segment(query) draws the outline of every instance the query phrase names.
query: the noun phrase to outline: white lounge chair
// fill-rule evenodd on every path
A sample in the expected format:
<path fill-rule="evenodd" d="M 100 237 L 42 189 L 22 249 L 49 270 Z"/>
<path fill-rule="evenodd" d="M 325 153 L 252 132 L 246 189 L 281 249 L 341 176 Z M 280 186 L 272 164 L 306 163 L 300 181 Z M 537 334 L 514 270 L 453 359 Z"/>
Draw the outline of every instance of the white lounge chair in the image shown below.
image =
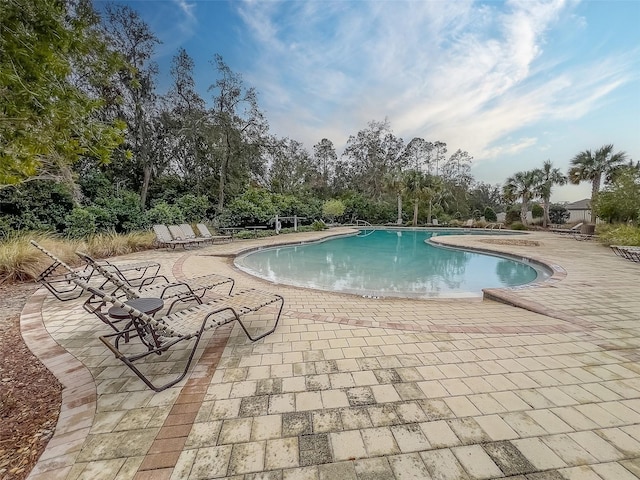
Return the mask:
<path fill-rule="evenodd" d="M 207 226 L 202 223 L 198 223 L 196 226 L 199 232 L 201 237 L 209 239 L 214 243 L 218 241 L 223 242 L 229 242 L 233 239 L 232 235 L 212 235 Z"/>
<path fill-rule="evenodd" d="M 156 234 L 156 243 L 158 246 L 165 247 L 169 246 L 175 249 L 175 247 L 179 245 L 186 249 L 186 245 L 190 244 L 191 242 L 185 239 L 179 240 L 174 239 L 171 234 L 167 226 L 162 224 L 157 224 L 153 226 L 154 233 Z"/>

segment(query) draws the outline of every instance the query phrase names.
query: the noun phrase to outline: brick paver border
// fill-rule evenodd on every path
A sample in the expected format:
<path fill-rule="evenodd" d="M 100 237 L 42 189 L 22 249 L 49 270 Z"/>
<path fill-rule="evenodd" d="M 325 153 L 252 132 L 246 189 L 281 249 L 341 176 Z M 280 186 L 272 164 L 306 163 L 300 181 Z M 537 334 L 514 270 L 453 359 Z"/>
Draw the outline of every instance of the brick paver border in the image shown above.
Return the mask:
<path fill-rule="evenodd" d="M 54 341 L 44 326 L 42 314 L 42 305 L 49 292 L 45 288 L 41 288 L 27 300 L 20 318 L 20 330 L 25 343 L 32 352 L 56 377 L 63 386 L 61 408 L 54 434 L 28 478 L 32 480 L 53 480 L 66 478 L 90 431 L 96 410 L 97 395 L 95 382 L 89 370 L 79 361 Z"/>

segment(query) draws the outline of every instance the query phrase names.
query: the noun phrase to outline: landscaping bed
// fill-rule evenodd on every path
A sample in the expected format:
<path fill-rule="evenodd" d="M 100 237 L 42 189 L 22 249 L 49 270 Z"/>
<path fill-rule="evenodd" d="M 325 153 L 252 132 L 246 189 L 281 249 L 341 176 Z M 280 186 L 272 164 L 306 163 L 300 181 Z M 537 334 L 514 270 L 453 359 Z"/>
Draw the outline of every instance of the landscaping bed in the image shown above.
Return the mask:
<path fill-rule="evenodd" d="M 38 360 L 23 342 L 19 327 L 20 314 L 28 298 L 39 287 L 32 283 L 0 285 L 0 480 L 21 480 L 27 477 L 45 448 L 55 429 L 61 405 L 61 386 L 55 377 Z"/>

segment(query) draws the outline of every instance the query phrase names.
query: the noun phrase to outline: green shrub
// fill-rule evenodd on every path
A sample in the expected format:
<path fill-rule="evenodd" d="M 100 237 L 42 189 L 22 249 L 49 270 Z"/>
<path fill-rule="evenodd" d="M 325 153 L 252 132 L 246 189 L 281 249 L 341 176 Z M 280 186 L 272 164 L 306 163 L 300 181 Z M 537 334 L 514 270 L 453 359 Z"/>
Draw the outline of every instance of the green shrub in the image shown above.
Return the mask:
<path fill-rule="evenodd" d="M 85 208 L 75 207 L 70 213 L 65 216 L 65 222 L 66 226 L 64 231 L 65 235 L 71 238 L 84 238 L 97 232 L 96 222 L 96 218 L 92 212 Z"/>
<path fill-rule="evenodd" d="M 510 226 L 510 229 L 515 230 L 527 230 L 527 227 L 520 221 L 514 221 L 516 222 L 512 222 Z"/>
<path fill-rule="evenodd" d="M 4 216 L 0 216 L 0 240 L 9 238 L 12 235 L 16 233 L 16 231 L 12 228 L 11 223 L 10 223 L 8 218 Z"/>
<path fill-rule="evenodd" d="M 146 212 L 146 222 L 148 225 L 159 224 L 166 224 L 170 225 L 184 223 L 184 216 L 178 205 L 170 205 L 165 202 L 159 202 Z"/>
<path fill-rule="evenodd" d="M 25 230 L 45 230 L 61 232 L 66 228 L 64 220 L 66 215 L 73 209 L 74 205 L 70 189 L 66 185 L 44 180 L 35 180 L 18 186 L 0 189 L 0 210 L 5 224 L 9 229 L 18 231 Z"/>
<path fill-rule="evenodd" d="M 260 230 L 256 231 L 250 230 L 243 230 L 235 234 L 235 238 L 242 239 L 250 239 L 268 237 L 276 235 L 274 230 Z"/>
<path fill-rule="evenodd" d="M 329 227 L 323 222 L 319 221 L 314 221 L 312 225 L 311 224 L 311 229 L 315 231 L 321 231 Z"/>
<path fill-rule="evenodd" d="M 241 195 L 237 197 L 229 204 L 227 209 L 219 218 L 221 226 L 252 225 L 265 224 L 279 213 L 273 202 L 273 195 L 266 190 L 262 189 L 250 188 Z"/>
<path fill-rule="evenodd" d="M 532 216 L 532 218 L 540 218 L 544 217 L 544 211 L 543 207 L 536 203 L 534 203 L 531 208 Z"/>
<path fill-rule="evenodd" d="M 506 212 L 505 219 L 505 223 L 510 224 L 521 221 L 520 216 L 520 208 L 518 207 L 512 207 Z"/>
<path fill-rule="evenodd" d="M 198 196 L 191 194 L 187 194 L 177 199 L 177 205 L 181 211 L 184 219 L 188 222 L 199 222 L 206 218 L 206 214 L 209 207 L 209 201 L 207 197 L 202 195 Z"/>
<path fill-rule="evenodd" d="M 119 195 L 115 197 L 108 197 L 97 199 L 95 205 L 107 210 L 112 217 L 114 223 L 108 228 L 102 228 L 99 226 L 99 231 L 106 231 L 112 229 L 119 233 L 135 231 L 145 228 L 147 225 L 146 217 L 140 205 L 140 198 L 138 194 L 130 191 L 121 191 Z"/>
<path fill-rule="evenodd" d="M 324 217 L 329 218 L 331 222 L 334 222 L 336 218 L 339 218 L 343 216 L 346 208 L 344 203 L 342 201 L 335 199 L 329 200 L 324 203 L 322 209 L 322 213 Z"/>
<path fill-rule="evenodd" d="M 341 218 L 336 218 L 337 221 L 354 221 L 358 219 L 365 220 L 373 224 L 384 224 L 388 222 L 395 222 L 397 219 L 397 206 L 395 202 L 377 202 L 365 197 L 358 193 L 349 193 L 347 196 L 340 198 L 345 207 L 345 211 Z M 422 221 L 426 221 L 427 212 L 425 208 L 420 211 Z M 411 209 L 411 218 L 413 215 L 412 206 L 407 202 L 403 202 L 403 207 Z"/>
<path fill-rule="evenodd" d="M 491 222 L 496 222 L 497 220 L 497 216 L 494 210 L 490 207 L 486 207 L 484 210 L 484 216 L 486 221 Z"/>
<path fill-rule="evenodd" d="M 599 193 L 594 203 L 593 208 L 599 217 L 611 223 L 616 222 L 639 221 L 640 217 L 640 171 L 633 168 L 628 168 L 619 170 L 611 184 L 606 186 L 604 191 Z"/>
<path fill-rule="evenodd" d="M 598 224 L 596 228 L 598 241 L 606 245 L 640 246 L 640 227 L 626 224 Z"/>
<path fill-rule="evenodd" d="M 99 205 L 91 205 L 85 208 L 92 215 L 93 215 L 96 228 L 96 232 L 100 232 L 104 231 L 115 230 L 117 223 L 117 217 L 114 211 Z"/>
<path fill-rule="evenodd" d="M 570 217 L 570 213 L 564 206 L 556 204 L 551 204 L 549 208 L 549 218 L 551 223 L 560 225 L 566 223 Z"/>
<path fill-rule="evenodd" d="M 114 184 L 110 178 L 103 172 L 96 168 L 92 168 L 83 172 L 83 174 L 79 177 L 78 184 L 84 197 L 96 203 L 100 199 L 112 197 L 114 193 L 119 187 L 118 183 Z"/>

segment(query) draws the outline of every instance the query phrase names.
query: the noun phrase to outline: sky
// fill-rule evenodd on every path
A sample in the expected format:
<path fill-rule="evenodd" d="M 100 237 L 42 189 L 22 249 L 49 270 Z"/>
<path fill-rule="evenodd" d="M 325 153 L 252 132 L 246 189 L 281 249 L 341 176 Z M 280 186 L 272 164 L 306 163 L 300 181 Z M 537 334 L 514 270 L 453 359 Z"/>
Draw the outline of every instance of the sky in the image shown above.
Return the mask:
<path fill-rule="evenodd" d="M 388 120 L 394 134 L 408 142 L 414 137 L 446 142 L 449 155 L 461 148 L 473 157 L 472 174 L 479 181 L 499 185 L 516 172 L 541 167 L 546 159 L 566 173 L 572 156 L 612 143 L 615 151 L 625 151 L 630 159 L 640 159 L 640 0 L 579 1 L 575 0 L 528 0 L 512 1 L 432 0 L 414 1 L 392 0 L 279 0 L 137 0 L 113 2 L 134 8 L 162 42 L 154 56 L 159 68 L 158 86 L 161 93 L 169 89 L 171 60 L 181 46 L 194 59 L 196 87 L 205 100 L 212 99 L 208 89 L 218 78 L 211 60 L 218 53 L 233 71 L 240 74 L 246 86 L 256 88 L 259 104 L 268 119 L 272 134 L 301 141 L 309 151 L 324 137 L 332 141 L 340 155 L 348 139 L 372 121 Z M 574 201 L 590 197 L 590 185 L 555 187 L 552 201 Z"/>

